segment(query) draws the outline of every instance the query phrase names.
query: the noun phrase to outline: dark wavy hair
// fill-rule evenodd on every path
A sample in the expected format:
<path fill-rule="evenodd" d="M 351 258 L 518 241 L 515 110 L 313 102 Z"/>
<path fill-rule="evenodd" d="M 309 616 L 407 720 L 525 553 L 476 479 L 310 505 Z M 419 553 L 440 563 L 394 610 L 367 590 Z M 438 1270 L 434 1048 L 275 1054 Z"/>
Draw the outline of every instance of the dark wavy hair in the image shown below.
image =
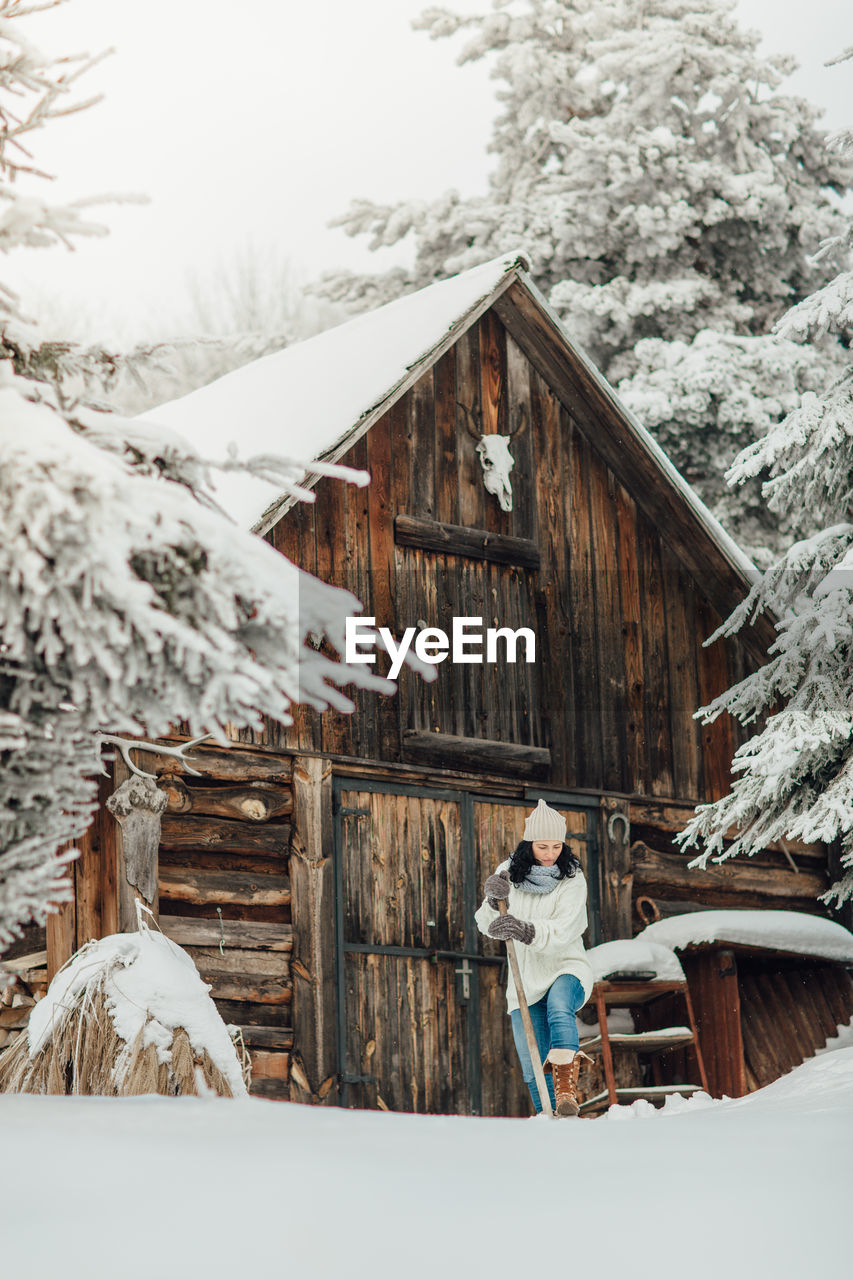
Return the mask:
<path fill-rule="evenodd" d="M 532 866 L 537 865 L 533 852 L 531 841 L 522 840 L 511 856 L 509 870 L 510 881 L 514 884 L 520 884 L 526 877 Z M 580 861 L 572 852 L 568 844 L 563 843 L 563 847 L 555 865 L 559 868 L 561 874 L 560 879 L 573 877 L 581 867 Z"/>

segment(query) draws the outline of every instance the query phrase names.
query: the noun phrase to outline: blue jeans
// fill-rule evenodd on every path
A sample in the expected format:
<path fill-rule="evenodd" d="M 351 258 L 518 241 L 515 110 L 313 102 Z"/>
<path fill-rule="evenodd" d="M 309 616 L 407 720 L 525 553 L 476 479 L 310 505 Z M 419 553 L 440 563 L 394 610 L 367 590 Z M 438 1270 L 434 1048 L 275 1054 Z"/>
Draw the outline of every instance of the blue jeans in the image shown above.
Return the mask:
<path fill-rule="evenodd" d="M 551 1048 L 579 1049 L 579 1038 L 575 1014 L 584 1004 L 583 986 L 575 975 L 563 974 L 556 979 L 544 997 L 529 1006 L 530 1014 L 540 1058 L 543 1062 Z M 528 1087 L 537 1114 L 542 1111 L 520 1009 L 511 1012 L 512 1030 L 524 1080 Z M 553 1077 L 550 1073 L 545 1076 L 552 1107 L 556 1107 Z"/>

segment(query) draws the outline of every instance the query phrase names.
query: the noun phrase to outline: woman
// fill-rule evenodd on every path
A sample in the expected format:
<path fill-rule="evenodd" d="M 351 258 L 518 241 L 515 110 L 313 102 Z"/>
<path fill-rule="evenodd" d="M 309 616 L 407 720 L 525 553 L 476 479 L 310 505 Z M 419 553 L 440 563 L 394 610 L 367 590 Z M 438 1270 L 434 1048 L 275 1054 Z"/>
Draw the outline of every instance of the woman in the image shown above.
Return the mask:
<path fill-rule="evenodd" d="M 575 1014 L 591 995 L 594 976 L 581 939 L 587 924 L 587 886 L 579 862 L 565 842 L 566 826 L 564 818 L 542 800 L 526 819 L 522 841 L 508 861 L 502 862 L 485 883 L 485 898 L 475 916 L 479 930 L 491 938 L 523 944 L 516 947 L 520 975 L 546 1077 L 552 1107 L 558 1115 L 578 1115 L 577 1085 L 581 1061 L 592 1061 L 580 1048 Z M 507 1002 L 518 1057 L 537 1115 L 542 1109 L 511 971 L 507 983 Z M 507 915 L 498 914 L 499 900 L 507 901 Z"/>

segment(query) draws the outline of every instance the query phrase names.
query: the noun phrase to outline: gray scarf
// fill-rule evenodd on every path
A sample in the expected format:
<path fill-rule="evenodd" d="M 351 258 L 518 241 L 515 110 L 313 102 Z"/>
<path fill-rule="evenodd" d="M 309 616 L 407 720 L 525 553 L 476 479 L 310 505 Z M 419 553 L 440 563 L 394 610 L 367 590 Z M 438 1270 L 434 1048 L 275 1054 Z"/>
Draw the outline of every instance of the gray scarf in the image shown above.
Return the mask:
<path fill-rule="evenodd" d="M 538 894 L 546 894 L 553 891 L 562 877 L 562 873 L 557 865 L 547 866 L 534 863 L 524 880 L 515 887 L 527 892 Z"/>

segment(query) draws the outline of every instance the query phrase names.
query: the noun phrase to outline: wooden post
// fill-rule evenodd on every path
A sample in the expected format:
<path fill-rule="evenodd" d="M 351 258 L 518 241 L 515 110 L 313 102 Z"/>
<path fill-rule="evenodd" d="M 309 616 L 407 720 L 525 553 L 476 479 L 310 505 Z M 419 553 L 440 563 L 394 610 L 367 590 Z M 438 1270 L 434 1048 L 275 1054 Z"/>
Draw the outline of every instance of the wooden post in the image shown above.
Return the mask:
<path fill-rule="evenodd" d="M 724 1059 L 717 1062 L 718 1086 L 719 1091 L 733 1097 L 740 1097 L 747 1093 L 741 1022 L 741 1014 L 737 964 L 734 951 L 721 948 L 715 956 L 719 997 L 717 1009 L 718 1025 L 725 1028 L 724 1035 L 727 1051 Z"/>
<path fill-rule="evenodd" d="M 167 795 L 158 788 L 153 780 L 134 775 L 125 779 L 107 800 L 106 807 L 115 819 L 114 835 L 118 928 L 118 932 L 135 932 L 137 928 L 136 900 L 140 900 L 157 915 L 158 909 L 158 871 L 161 816 L 168 803 Z"/>
<path fill-rule="evenodd" d="M 294 1056 L 291 1078 L 291 1100 L 335 1103 L 337 1096 L 336 1080 L 337 1070 L 334 908 L 332 781 L 331 761 L 315 757 L 295 757 L 293 764 L 293 815 L 290 866 L 293 948 L 292 952 Z"/>
<path fill-rule="evenodd" d="M 609 1105 L 618 1104 L 612 1048 L 610 1043 L 607 1019 L 607 1009 L 603 991 L 597 983 L 594 992 L 601 1040 L 602 1058 Z"/>
<path fill-rule="evenodd" d="M 101 829 L 103 815 L 99 808 L 86 834 L 76 843 L 81 855 L 74 866 L 75 882 L 76 934 L 75 946 L 77 950 L 90 940 L 102 938 L 105 932 L 102 928 L 103 873 L 102 866 Z"/>
<path fill-rule="evenodd" d="M 611 796 L 601 796 L 599 816 L 600 882 L 602 942 L 632 937 L 632 898 L 633 876 L 630 841 L 629 805 L 627 800 Z"/>
<path fill-rule="evenodd" d="M 75 951 L 76 921 L 75 902 L 73 898 L 56 911 L 49 914 L 46 921 L 47 981 L 51 981 L 56 973 Z M 74 867 L 72 863 L 67 873 L 74 884 Z"/>
<path fill-rule="evenodd" d="M 47 978 L 48 984 L 58 971 L 82 944 L 78 936 L 80 916 L 81 866 L 91 854 L 91 828 L 70 846 L 79 849 L 79 858 L 69 864 L 66 873 L 73 891 L 72 898 L 46 917 Z M 97 822 L 97 814 L 92 822 Z"/>
<path fill-rule="evenodd" d="M 739 983 L 735 953 L 727 947 L 712 946 L 693 953 L 682 953 L 681 959 L 690 987 L 691 1013 L 695 1013 L 700 1048 L 707 1077 L 707 1087 L 712 1096 L 740 1097 L 748 1092 L 743 1045 Z"/>

